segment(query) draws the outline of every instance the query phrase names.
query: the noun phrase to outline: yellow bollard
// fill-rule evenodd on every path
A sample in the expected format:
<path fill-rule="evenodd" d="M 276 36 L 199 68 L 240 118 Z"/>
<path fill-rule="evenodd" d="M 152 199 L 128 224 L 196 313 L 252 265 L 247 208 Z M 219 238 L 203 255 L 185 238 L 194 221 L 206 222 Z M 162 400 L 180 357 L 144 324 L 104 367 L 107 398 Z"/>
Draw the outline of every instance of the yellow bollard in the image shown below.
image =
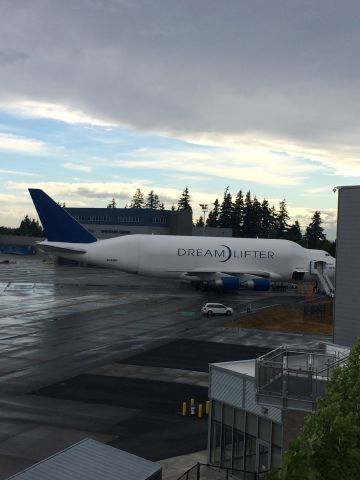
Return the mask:
<path fill-rule="evenodd" d="M 204 405 L 200 404 L 198 406 L 198 418 L 201 419 L 202 417 L 203 410 L 203 406 Z"/>
<path fill-rule="evenodd" d="M 182 404 L 182 416 L 186 416 L 187 412 L 187 404 L 188 403 L 184 402 Z"/>
<path fill-rule="evenodd" d="M 195 405 L 195 401 L 194 398 L 191 398 L 190 401 L 190 413 L 191 415 L 195 415 L 196 411 Z"/>
<path fill-rule="evenodd" d="M 206 401 L 205 407 L 205 411 L 206 415 L 209 415 L 209 408 L 210 402 L 208 401 Z"/>

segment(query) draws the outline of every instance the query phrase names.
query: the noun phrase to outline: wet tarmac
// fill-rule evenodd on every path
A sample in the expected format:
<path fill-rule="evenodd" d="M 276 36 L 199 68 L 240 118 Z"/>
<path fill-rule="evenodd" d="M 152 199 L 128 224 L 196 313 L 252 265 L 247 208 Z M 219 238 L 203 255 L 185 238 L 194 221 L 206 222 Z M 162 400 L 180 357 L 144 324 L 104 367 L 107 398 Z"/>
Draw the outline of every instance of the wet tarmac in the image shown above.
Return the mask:
<path fill-rule="evenodd" d="M 208 301 L 219 301 L 235 307 L 235 315 L 241 315 L 247 303 L 264 305 L 278 302 L 279 298 L 267 293 L 247 292 L 228 294 L 199 292 L 179 283 L 145 278 L 110 270 L 46 264 L 39 256 L 29 257 L 14 257 L 17 264 L 0 264 L 0 461 L 0 480 L 85 437 L 95 438 L 154 460 L 201 450 L 206 447 L 207 420 L 182 419 L 178 413 L 180 402 L 189 395 L 195 395 L 202 399 L 206 398 L 206 363 L 229 360 L 230 343 L 235 359 L 254 357 L 264 349 L 273 348 L 282 343 L 312 343 L 316 337 L 226 328 L 222 317 L 204 318 L 199 313 L 201 305 Z"/>

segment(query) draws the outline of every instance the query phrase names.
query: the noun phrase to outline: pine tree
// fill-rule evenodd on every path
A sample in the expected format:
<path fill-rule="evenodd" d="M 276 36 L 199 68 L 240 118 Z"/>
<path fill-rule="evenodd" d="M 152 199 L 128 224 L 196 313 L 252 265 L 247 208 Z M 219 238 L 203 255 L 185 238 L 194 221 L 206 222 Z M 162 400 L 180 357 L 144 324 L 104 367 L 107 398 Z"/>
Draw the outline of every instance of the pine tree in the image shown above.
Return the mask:
<path fill-rule="evenodd" d="M 192 212 L 192 208 L 190 204 L 190 197 L 188 187 L 186 187 L 178 201 L 178 211 L 187 211 Z"/>
<path fill-rule="evenodd" d="M 233 236 L 236 237 L 241 237 L 242 235 L 244 216 L 244 204 L 243 195 L 241 190 L 239 190 L 234 203 L 233 214 L 232 226 L 233 230 Z"/>
<path fill-rule="evenodd" d="M 140 189 L 138 188 L 135 193 L 133 197 L 132 202 L 129 208 L 140 209 L 144 207 L 144 199 Z"/>
<path fill-rule="evenodd" d="M 248 191 L 245 197 L 244 204 L 244 213 L 243 232 L 243 236 L 246 238 L 252 238 L 256 236 L 254 230 L 253 206 L 252 204 L 251 193 L 252 192 Z"/>
<path fill-rule="evenodd" d="M 195 226 L 200 227 L 204 227 L 204 223 L 203 216 L 200 216 L 198 220 L 196 222 Z"/>
<path fill-rule="evenodd" d="M 218 199 L 217 198 L 213 204 L 214 206 L 213 210 L 210 211 L 208 217 L 206 221 L 206 225 L 210 227 L 218 227 L 219 225 L 219 216 L 220 208 Z"/>
<path fill-rule="evenodd" d="M 270 209 L 270 223 L 269 234 L 269 238 L 277 238 L 277 214 L 275 206 L 273 205 Z"/>
<path fill-rule="evenodd" d="M 300 244 L 302 240 L 302 234 L 299 223 L 296 219 L 295 223 L 290 226 L 287 231 L 285 237 L 286 239 Z"/>
<path fill-rule="evenodd" d="M 287 210 L 286 203 L 285 199 L 280 202 L 279 207 L 279 211 L 277 214 L 276 220 L 275 224 L 276 238 L 280 239 L 285 238 L 287 229 L 288 229 L 288 224 L 289 216 Z"/>
<path fill-rule="evenodd" d="M 326 240 L 326 236 L 323 232 L 324 229 L 321 226 L 322 223 L 320 211 L 315 211 L 310 223 L 306 229 L 305 236 L 306 244 L 307 248 L 318 248 L 321 241 Z"/>
<path fill-rule="evenodd" d="M 23 220 L 22 220 L 18 229 L 17 230 L 16 235 L 26 236 L 44 237 L 44 232 L 41 226 L 40 225 L 38 220 L 32 219 L 31 219 L 27 214 Z"/>
<path fill-rule="evenodd" d="M 260 237 L 263 238 L 270 238 L 271 231 L 272 227 L 272 215 L 271 210 L 268 202 L 265 198 L 262 202 L 261 207 L 261 218 Z"/>
<path fill-rule="evenodd" d="M 107 208 L 116 208 L 116 203 L 115 198 L 111 198 L 113 199 L 108 203 Z"/>
<path fill-rule="evenodd" d="M 219 217 L 219 226 L 223 228 L 230 228 L 232 227 L 233 215 L 233 208 L 232 197 L 229 191 L 229 187 L 227 187 L 224 193 L 223 201 L 221 205 Z"/>
<path fill-rule="evenodd" d="M 261 237 L 262 231 L 262 210 L 261 205 L 256 196 L 255 196 L 253 200 L 252 206 L 253 224 L 253 231 L 252 236 L 256 238 Z"/>
<path fill-rule="evenodd" d="M 163 210 L 164 208 L 164 204 L 162 203 L 160 203 L 158 195 L 153 191 L 155 190 L 151 190 L 148 195 L 146 205 L 145 203 L 145 208 L 154 209 L 159 209 Z"/>

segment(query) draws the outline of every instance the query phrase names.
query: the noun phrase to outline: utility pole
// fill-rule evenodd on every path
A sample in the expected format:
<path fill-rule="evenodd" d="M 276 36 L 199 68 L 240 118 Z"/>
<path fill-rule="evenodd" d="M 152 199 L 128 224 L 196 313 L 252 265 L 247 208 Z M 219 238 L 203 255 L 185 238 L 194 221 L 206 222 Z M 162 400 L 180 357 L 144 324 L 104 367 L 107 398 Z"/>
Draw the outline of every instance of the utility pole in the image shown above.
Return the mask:
<path fill-rule="evenodd" d="M 204 222 L 203 231 L 203 236 L 205 236 L 206 220 L 206 213 L 208 210 L 208 204 L 200 204 L 201 210 L 202 208 L 203 216 L 203 224 Z"/>

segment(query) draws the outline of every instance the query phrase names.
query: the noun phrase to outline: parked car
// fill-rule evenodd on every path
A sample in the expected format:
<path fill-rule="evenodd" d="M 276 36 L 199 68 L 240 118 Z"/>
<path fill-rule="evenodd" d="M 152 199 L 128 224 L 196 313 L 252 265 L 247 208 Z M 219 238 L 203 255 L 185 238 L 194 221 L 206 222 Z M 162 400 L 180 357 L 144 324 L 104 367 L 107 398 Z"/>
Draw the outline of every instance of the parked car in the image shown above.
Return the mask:
<path fill-rule="evenodd" d="M 216 315 L 225 315 L 229 316 L 233 314 L 233 310 L 232 308 L 219 303 L 206 303 L 202 308 L 201 310 L 202 314 L 205 314 L 209 316 Z"/>

